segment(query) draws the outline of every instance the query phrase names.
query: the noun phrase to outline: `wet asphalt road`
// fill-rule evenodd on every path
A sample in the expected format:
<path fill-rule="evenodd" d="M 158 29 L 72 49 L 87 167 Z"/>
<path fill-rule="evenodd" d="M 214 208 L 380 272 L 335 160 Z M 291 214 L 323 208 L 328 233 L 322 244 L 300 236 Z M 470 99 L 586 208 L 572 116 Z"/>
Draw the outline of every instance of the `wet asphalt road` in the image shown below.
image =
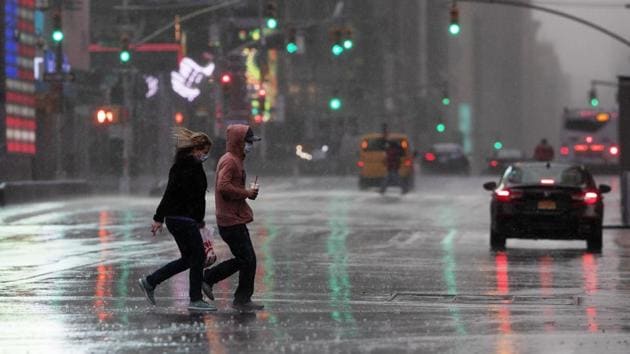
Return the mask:
<path fill-rule="evenodd" d="M 605 229 L 603 254 L 586 253 L 584 241 L 542 241 L 508 240 L 506 253 L 488 251 L 489 195 L 480 186 L 488 177 L 421 177 L 414 192 L 402 197 L 394 187 L 384 197 L 373 191 L 357 191 L 355 178 L 261 179 L 261 197 L 252 204 L 257 219 L 250 227 L 258 257 L 255 298 L 267 307 L 257 314 L 240 314 L 229 308 L 236 277 L 214 287 L 219 312 L 208 314 L 190 314 L 187 310 L 187 272 L 162 284 L 156 291 L 158 307 L 150 306 L 136 286 L 137 278 L 178 257 L 176 245 L 167 231 L 153 239 L 148 229 L 158 199 L 109 197 L 13 206 L 0 209 L 0 353 L 31 352 L 35 353 L 106 352 L 132 353 L 191 352 L 222 353 L 340 352 L 515 353 L 630 353 L 630 230 Z M 606 197 L 606 224 L 620 224 L 618 180 L 604 177 L 597 180 L 613 185 L 613 192 Z M 215 243 L 220 260 L 228 257 L 227 247 L 219 239 Z M 213 208 L 208 208 L 207 222 L 214 223 Z M 208 206 L 214 205 L 210 194 Z"/>

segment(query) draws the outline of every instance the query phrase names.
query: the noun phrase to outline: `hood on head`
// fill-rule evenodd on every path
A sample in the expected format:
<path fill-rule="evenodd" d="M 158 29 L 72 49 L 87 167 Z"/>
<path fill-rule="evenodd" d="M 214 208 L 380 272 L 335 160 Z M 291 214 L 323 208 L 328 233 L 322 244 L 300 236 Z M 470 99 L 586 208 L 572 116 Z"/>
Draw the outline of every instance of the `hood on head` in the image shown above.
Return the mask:
<path fill-rule="evenodd" d="M 241 124 L 234 124 L 227 127 L 226 138 L 226 151 L 230 152 L 238 156 L 244 156 L 245 137 L 249 128 L 249 126 Z"/>

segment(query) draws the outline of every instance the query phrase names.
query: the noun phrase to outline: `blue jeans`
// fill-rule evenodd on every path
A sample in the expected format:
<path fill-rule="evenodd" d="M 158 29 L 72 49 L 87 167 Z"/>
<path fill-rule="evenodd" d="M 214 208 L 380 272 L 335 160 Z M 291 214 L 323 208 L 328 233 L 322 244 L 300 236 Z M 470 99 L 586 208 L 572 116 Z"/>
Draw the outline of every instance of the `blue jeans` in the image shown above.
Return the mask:
<path fill-rule="evenodd" d="M 233 225 L 235 226 L 223 227 L 219 226 L 219 232 L 221 237 L 228 245 L 234 257 L 215 266 L 205 271 L 204 276 L 204 281 L 211 285 L 213 285 L 239 271 L 239 279 L 238 286 L 234 295 L 234 303 L 245 303 L 249 302 L 254 291 L 254 284 L 256 268 L 256 257 L 248 230 L 245 224 Z"/>
<path fill-rule="evenodd" d="M 201 236 L 197 222 L 192 219 L 180 217 L 167 217 L 165 221 L 168 231 L 173 235 L 181 254 L 180 258 L 165 265 L 147 277 L 148 285 L 156 286 L 173 276 L 190 268 L 189 279 L 189 293 L 190 301 L 202 300 L 201 287 L 203 276 L 203 268 L 205 259 L 205 255 Z"/>

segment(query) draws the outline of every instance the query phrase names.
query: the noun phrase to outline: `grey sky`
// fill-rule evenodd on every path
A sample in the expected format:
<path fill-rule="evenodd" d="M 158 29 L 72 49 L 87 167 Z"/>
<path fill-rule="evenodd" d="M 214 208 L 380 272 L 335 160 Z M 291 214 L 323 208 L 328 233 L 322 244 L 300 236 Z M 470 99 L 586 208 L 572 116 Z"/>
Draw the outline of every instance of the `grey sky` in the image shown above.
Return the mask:
<path fill-rule="evenodd" d="M 571 106 L 587 106 L 587 93 L 592 79 L 616 81 L 618 75 L 630 75 L 630 48 L 615 40 L 603 34 L 585 26 L 560 17 L 534 10 L 534 18 L 541 20 L 540 38 L 554 44 L 565 72 L 570 77 L 571 91 Z M 630 1 L 592 0 L 551 0 L 534 2 L 535 4 L 560 10 L 598 24 L 630 40 L 630 9 L 625 9 L 623 5 Z M 615 90 L 611 88 L 598 87 L 598 93 L 603 107 L 616 107 Z"/>

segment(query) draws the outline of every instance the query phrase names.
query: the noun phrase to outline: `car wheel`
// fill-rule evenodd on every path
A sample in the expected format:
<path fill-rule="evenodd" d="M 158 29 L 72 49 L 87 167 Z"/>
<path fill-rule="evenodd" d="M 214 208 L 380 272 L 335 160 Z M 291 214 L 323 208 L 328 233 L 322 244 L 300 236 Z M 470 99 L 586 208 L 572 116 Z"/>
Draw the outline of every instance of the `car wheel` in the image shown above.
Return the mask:
<path fill-rule="evenodd" d="M 490 236 L 490 246 L 492 251 L 498 251 L 505 250 L 506 240 L 504 234 L 500 233 L 497 231 L 491 229 Z"/>
<path fill-rule="evenodd" d="M 589 251 L 596 252 L 601 252 L 602 248 L 602 227 L 601 223 L 596 223 L 593 227 L 592 231 L 587 240 L 587 248 Z"/>

